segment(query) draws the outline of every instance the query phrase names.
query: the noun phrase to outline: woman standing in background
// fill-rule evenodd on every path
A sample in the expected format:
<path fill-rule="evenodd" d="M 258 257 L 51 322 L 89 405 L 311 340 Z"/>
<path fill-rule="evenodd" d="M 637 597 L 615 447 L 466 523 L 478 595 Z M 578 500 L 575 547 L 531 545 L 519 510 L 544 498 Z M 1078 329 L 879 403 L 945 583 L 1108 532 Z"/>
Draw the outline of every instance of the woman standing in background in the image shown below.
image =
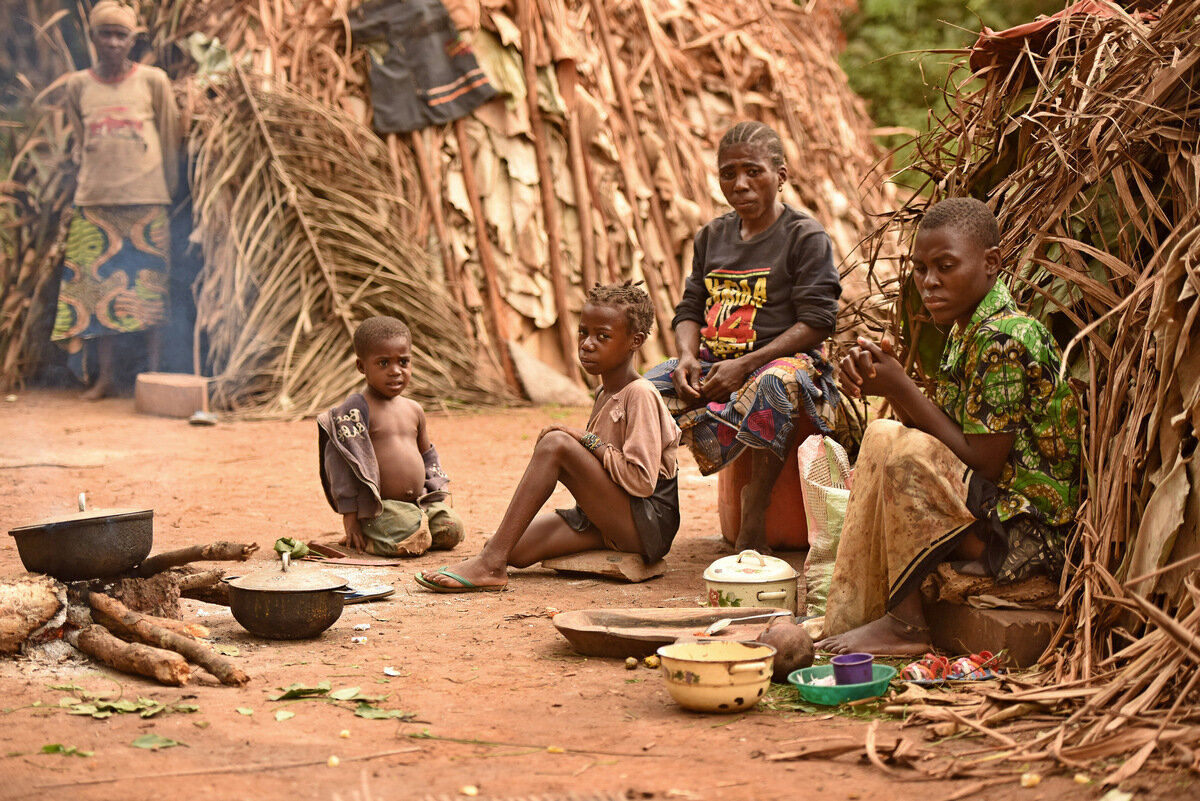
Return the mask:
<path fill-rule="evenodd" d="M 67 243 L 65 265 L 52 339 L 66 346 L 74 372 L 87 382 L 86 341 L 95 339 L 99 373 L 83 398 L 94 400 L 110 394 L 115 387 L 116 335 L 145 332 L 150 371 L 157 370 L 162 347 L 158 328 L 166 318 L 169 257 L 168 209 L 177 184 L 179 118 L 169 79 L 161 69 L 132 62 L 129 57 L 139 27 L 136 11 L 113 0 L 100 0 L 89 14 L 90 35 L 96 51 L 95 67 L 72 74 L 66 82 L 66 113 L 74 131 L 79 173 Z"/>

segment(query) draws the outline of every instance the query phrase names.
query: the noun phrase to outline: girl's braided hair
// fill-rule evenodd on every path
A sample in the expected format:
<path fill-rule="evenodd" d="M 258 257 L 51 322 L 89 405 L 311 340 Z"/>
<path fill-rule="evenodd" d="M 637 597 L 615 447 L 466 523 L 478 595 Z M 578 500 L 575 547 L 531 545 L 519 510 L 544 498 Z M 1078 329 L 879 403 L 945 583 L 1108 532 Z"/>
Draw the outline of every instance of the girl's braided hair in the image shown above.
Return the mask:
<path fill-rule="evenodd" d="M 649 295 L 640 287 L 641 281 L 632 283 L 602 285 L 598 283 L 587 293 L 586 302 L 593 305 L 615 307 L 625 312 L 628 328 L 631 334 L 643 333 L 648 337 L 653 327 L 655 314 Z"/>
<path fill-rule="evenodd" d="M 719 144 L 718 153 L 731 146 L 740 144 L 759 145 L 764 148 L 772 166 L 776 168 L 785 165 L 785 156 L 782 142 L 777 132 L 769 126 L 764 123 L 756 121 L 745 121 L 736 124 L 726 131 Z"/>

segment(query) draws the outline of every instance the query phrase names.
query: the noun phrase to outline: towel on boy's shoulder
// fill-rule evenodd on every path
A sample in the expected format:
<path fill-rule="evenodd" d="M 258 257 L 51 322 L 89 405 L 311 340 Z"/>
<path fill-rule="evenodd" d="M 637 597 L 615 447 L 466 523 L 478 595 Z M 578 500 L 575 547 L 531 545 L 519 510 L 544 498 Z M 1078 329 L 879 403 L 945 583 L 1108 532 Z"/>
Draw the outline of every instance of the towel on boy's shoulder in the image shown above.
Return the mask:
<path fill-rule="evenodd" d="M 318 416 L 320 478 L 325 495 L 331 507 L 340 514 L 356 513 L 367 541 L 367 552 L 381 556 L 398 556 L 419 555 L 429 549 L 451 549 L 465 538 L 463 523 L 450 506 L 449 479 L 441 467 L 436 450 L 432 445 L 422 455 L 425 467 L 424 493 L 413 503 L 381 498 L 379 465 L 369 436 L 368 406 L 364 397 L 356 392 L 340 405 Z M 428 526 L 422 525 L 424 517 L 428 519 Z"/>

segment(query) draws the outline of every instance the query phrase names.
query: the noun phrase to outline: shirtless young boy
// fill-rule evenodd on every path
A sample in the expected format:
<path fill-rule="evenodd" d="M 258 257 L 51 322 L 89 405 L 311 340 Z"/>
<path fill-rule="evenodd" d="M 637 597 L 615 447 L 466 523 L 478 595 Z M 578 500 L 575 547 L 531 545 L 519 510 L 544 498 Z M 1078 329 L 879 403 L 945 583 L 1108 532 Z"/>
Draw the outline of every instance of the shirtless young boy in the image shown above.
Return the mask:
<path fill-rule="evenodd" d="M 363 322 L 354 333 L 356 367 L 366 377 L 367 392 L 352 394 L 344 403 L 319 416 L 320 475 L 327 500 L 343 517 L 345 536 L 342 542 L 355 550 L 383 556 L 419 555 L 429 548 L 450 549 L 463 540 L 463 523 L 449 505 L 448 480 L 428 435 L 422 406 L 402 394 L 411 380 L 411 333 L 402 321 L 389 317 L 374 317 Z M 423 514 L 428 517 L 428 527 L 422 527 Z"/>

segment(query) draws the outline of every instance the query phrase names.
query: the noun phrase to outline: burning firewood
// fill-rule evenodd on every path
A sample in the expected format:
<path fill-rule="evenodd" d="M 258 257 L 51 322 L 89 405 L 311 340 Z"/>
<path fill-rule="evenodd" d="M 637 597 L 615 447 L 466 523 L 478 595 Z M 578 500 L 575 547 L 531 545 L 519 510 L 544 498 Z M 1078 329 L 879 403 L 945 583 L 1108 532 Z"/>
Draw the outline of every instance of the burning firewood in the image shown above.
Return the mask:
<path fill-rule="evenodd" d="M 195 561 L 246 561 L 259 547 L 255 544 L 219 542 L 178 549 L 149 557 L 127 576 L 66 585 L 48 576 L 35 574 L 0 582 L 0 654 L 12 654 L 44 640 L 61 639 L 104 664 L 124 672 L 147 676 L 167 685 L 182 686 L 190 680 L 195 664 L 205 669 L 225 685 L 243 686 L 251 677 L 195 638 L 207 636 L 208 630 L 198 623 L 184 623 L 178 601 L 182 595 L 229 605 L 223 569 L 200 570 L 186 566 Z"/>

